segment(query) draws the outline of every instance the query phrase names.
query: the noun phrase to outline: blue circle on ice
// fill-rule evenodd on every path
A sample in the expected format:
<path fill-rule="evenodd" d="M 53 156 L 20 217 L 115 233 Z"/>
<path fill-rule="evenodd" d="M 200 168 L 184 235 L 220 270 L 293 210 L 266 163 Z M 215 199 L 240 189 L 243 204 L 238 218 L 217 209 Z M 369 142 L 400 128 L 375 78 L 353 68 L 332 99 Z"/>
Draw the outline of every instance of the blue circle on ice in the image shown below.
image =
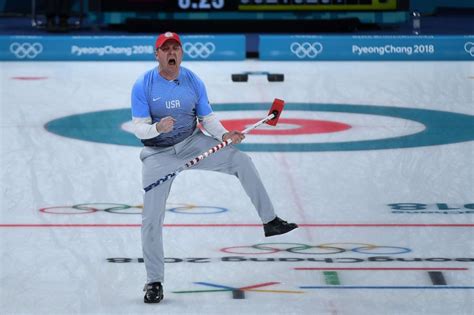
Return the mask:
<path fill-rule="evenodd" d="M 333 104 L 297 103 L 286 103 L 284 111 L 317 111 L 375 115 L 399 118 L 414 121 L 424 125 L 426 129 L 413 134 L 380 139 L 340 142 L 310 143 L 242 143 L 237 146 L 243 151 L 264 152 L 305 152 L 372 150 L 406 148 L 439 145 L 470 141 L 474 140 L 474 116 L 470 115 L 436 110 L 364 105 Z M 121 129 L 122 124 L 131 119 L 129 108 L 121 109 L 108 110 L 78 114 L 56 119 L 47 123 L 44 127 L 49 131 L 58 135 L 71 138 L 102 143 L 131 146 L 142 146 L 141 142 L 133 135 Z M 269 103 L 229 103 L 224 104 L 213 104 L 214 111 L 237 111 L 268 110 Z"/>

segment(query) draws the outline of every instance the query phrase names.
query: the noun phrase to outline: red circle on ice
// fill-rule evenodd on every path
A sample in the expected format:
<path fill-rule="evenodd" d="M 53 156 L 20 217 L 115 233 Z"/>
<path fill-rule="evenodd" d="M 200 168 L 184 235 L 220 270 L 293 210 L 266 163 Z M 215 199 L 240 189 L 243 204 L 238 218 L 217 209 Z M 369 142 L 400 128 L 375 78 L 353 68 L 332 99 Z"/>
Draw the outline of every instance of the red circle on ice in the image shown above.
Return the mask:
<path fill-rule="evenodd" d="M 12 79 L 19 80 L 42 80 L 47 79 L 47 77 L 33 76 L 15 76 L 17 77 L 12 77 Z"/>
<path fill-rule="evenodd" d="M 262 125 L 256 129 L 249 132 L 250 134 L 261 135 L 290 135 L 313 134 L 329 133 L 338 132 L 350 129 L 350 125 L 338 122 L 328 121 L 323 120 L 280 118 L 276 127 L 266 125 Z M 229 130 L 243 130 L 257 122 L 260 119 L 233 119 L 229 120 L 223 120 L 221 121 L 225 128 Z M 265 126 L 269 126 L 266 129 Z"/>

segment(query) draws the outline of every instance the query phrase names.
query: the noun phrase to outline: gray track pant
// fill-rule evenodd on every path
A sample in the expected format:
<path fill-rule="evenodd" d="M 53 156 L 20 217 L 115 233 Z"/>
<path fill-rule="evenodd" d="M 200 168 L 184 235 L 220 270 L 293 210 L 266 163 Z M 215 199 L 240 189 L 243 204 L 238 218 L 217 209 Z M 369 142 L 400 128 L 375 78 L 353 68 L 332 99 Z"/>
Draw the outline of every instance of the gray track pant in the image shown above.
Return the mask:
<path fill-rule="evenodd" d="M 193 167 L 192 169 L 211 170 L 233 175 L 239 179 L 244 189 L 254 205 L 263 224 L 275 219 L 274 208 L 255 167 L 249 156 L 232 146 L 229 146 L 203 160 Z M 149 191 L 144 195 L 144 206 L 142 218 L 142 242 L 143 254 L 147 275 L 147 283 L 164 281 L 164 256 L 162 230 L 165 213 L 166 201 L 170 191 L 173 178 Z M 205 135 L 199 130 L 189 137 L 176 145 L 164 148 L 145 147 L 139 156 L 143 163 L 143 188 L 162 177 L 172 172 L 190 160 L 219 143 L 216 139 Z"/>

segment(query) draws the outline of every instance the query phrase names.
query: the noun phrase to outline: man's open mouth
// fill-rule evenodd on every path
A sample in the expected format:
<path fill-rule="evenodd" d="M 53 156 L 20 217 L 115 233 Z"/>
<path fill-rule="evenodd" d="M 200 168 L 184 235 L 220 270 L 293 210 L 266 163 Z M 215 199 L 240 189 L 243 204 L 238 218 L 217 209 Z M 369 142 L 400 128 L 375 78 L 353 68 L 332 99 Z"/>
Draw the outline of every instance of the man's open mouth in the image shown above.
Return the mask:
<path fill-rule="evenodd" d="M 173 58 L 172 58 L 168 60 L 168 64 L 171 65 L 175 65 L 176 64 L 176 60 Z"/>

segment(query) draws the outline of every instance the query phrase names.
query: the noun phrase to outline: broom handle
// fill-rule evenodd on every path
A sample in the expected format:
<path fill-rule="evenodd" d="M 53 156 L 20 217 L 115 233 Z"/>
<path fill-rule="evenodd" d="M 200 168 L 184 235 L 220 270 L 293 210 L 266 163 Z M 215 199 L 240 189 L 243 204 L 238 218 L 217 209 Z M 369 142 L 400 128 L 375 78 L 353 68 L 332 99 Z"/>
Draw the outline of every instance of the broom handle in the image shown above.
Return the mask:
<path fill-rule="evenodd" d="M 185 166 L 188 168 L 196 164 L 200 161 L 212 154 L 232 143 L 232 139 L 230 138 L 226 140 L 225 140 L 213 147 L 186 163 Z M 245 129 L 240 133 L 245 134 L 246 134 L 260 125 L 267 122 L 275 117 L 275 113 L 272 113 L 265 118 L 252 125 Z"/>
<path fill-rule="evenodd" d="M 276 115 L 275 113 L 271 113 L 271 114 L 251 126 L 248 127 L 241 132 L 241 133 L 246 134 L 250 131 L 254 129 L 260 125 L 267 122 L 268 121 L 273 119 L 277 116 Z"/>
<path fill-rule="evenodd" d="M 196 157 L 174 171 L 159 179 L 155 182 L 142 189 L 146 192 L 161 184 L 177 175 L 182 171 L 187 168 L 189 168 L 195 165 L 205 158 L 232 143 L 232 138 L 225 140 Z M 257 127 L 275 118 L 278 113 L 272 112 L 271 114 L 252 125 L 243 130 L 241 133 L 246 134 Z"/>

